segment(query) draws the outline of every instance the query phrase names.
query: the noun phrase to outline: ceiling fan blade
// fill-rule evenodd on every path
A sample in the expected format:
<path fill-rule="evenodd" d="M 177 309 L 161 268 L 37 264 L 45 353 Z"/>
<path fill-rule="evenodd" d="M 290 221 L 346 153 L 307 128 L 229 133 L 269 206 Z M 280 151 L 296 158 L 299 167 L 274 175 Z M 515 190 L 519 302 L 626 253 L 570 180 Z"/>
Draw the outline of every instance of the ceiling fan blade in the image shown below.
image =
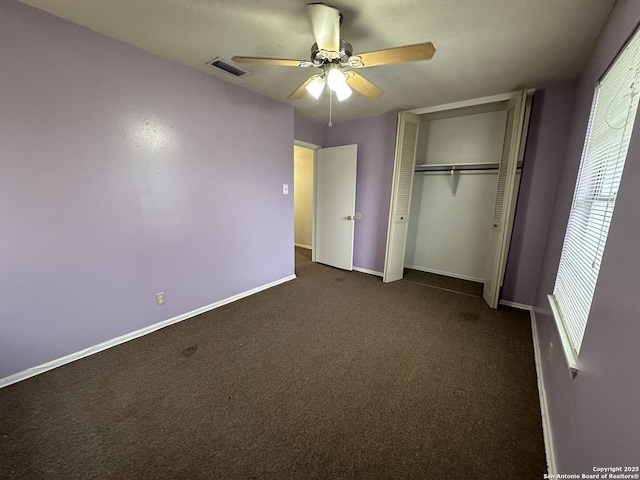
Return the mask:
<path fill-rule="evenodd" d="M 431 59 L 436 51 L 431 41 L 426 43 L 416 44 L 359 54 L 354 57 L 360 57 L 363 67 L 368 67 L 409 62 Z"/>
<path fill-rule="evenodd" d="M 280 59 L 275 58 L 255 57 L 234 56 L 230 59 L 234 62 L 239 63 L 246 63 L 262 65 L 281 66 L 297 67 L 302 66 L 307 66 L 310 62 L 300 60 Z"/>
<path fill-rule="evenodd" d="M 381 89 L 371 82 L 357 73 L 352 71 L 345 73 L 345 77 L 348 85 L 354 90 L 366 97 L 370 99 L 378 98 L 385 92 Z"/>
<path fill-rule="evenodd" d="M 335 52 L 340 52 L 340 13 L 338 9 L 321 3 L 313 3 L 307 5 L 307 13 L 309 17 L 318 48 Z"/>
<path fill-rule="evenodd" d="M 302 98 L 307 92 L 306 89 L 307 85 L 309 85 L 314 79 L 317 75 L 313 75 L 310 77 L 304 82 L 293 92 L 288 96 L 288 99 L 294 100 Z"/>

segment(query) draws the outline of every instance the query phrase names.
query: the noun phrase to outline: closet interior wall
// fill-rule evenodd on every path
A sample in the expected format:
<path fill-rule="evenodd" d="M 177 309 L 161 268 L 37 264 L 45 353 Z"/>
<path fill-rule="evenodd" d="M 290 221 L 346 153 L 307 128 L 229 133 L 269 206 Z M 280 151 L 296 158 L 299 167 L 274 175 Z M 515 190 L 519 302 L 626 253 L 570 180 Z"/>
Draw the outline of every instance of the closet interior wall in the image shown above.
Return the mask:
<path fill-rule="evenodd" d="M 405 267 L 484 283 L 492 219 L 497 187 L 498 169 L 504 141 L 506 117 L 506 101 L 466 108 L 421 115 L 421 122 L 419 126 L 416 160 L 405 260 Z M 451 168 L 465 168 L 472 168 L 456 173 L 457 179 L 452 183 Z M 492 169 L 473 168 L 469 164 L 494 164 Z M 437 171 L 420 172 L 420 165 L 428 165 Z"/>

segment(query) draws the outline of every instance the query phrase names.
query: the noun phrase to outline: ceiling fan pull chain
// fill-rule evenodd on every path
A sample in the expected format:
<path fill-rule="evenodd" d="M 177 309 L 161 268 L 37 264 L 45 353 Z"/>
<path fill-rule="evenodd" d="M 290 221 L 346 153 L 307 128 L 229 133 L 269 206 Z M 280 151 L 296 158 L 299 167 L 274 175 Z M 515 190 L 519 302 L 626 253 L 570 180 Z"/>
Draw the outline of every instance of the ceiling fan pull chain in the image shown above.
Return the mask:
<path fill-rule="evenodd" d="M 332 101 L 333 93 L 331 89 L 329 89 L 329 97 L 330 95 L 329 102 L 329 121 L 328 126 L 331 127 L 332 127 Z"/>

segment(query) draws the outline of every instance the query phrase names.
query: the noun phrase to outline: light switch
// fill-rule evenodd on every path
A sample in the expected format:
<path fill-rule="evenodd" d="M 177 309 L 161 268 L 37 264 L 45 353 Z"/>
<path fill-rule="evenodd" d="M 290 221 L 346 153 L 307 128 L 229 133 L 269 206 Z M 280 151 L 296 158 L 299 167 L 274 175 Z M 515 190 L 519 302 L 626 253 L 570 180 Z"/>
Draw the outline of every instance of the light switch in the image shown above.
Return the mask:
<path fill-rule="evenodd" d="M 289 189 L 288 184 L 283 184 L 283 194 L 286 195 L 289 193 Z"/>

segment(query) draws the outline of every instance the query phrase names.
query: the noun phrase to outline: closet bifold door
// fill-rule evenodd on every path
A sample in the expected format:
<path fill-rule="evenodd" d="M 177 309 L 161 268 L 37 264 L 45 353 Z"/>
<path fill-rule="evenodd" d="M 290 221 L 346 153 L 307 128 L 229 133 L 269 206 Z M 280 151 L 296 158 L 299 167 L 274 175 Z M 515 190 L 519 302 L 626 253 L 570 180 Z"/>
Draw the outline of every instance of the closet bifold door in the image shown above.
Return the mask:
<path fill-rule="evenodd" d="M 398 118 L 398 122 L 392 191 L 390 209 L 383 281 L 387 283 L 402 279 L 404 271 L 404 262 L 410 211 L 411 192 L 413 181 L 417 143 L 418 129 L 420 116 L 406 112 L 400 112 Z"/>
<path fill-rule="evenodd" d="M 483 296 L 488 305 L 492 308 L 497 308 L 506 262 L 510 240 L 511 227 L 508 222 L 513 221 L 512 213 L 515 206 L 514 192 L 517 168 L 524 129 L 527 92 L 521 91 L 514 95 L 507 105 L 507 113 L 504 140 L 498 175 L 498 184 L 494 209 L 484 282 Z"/>

